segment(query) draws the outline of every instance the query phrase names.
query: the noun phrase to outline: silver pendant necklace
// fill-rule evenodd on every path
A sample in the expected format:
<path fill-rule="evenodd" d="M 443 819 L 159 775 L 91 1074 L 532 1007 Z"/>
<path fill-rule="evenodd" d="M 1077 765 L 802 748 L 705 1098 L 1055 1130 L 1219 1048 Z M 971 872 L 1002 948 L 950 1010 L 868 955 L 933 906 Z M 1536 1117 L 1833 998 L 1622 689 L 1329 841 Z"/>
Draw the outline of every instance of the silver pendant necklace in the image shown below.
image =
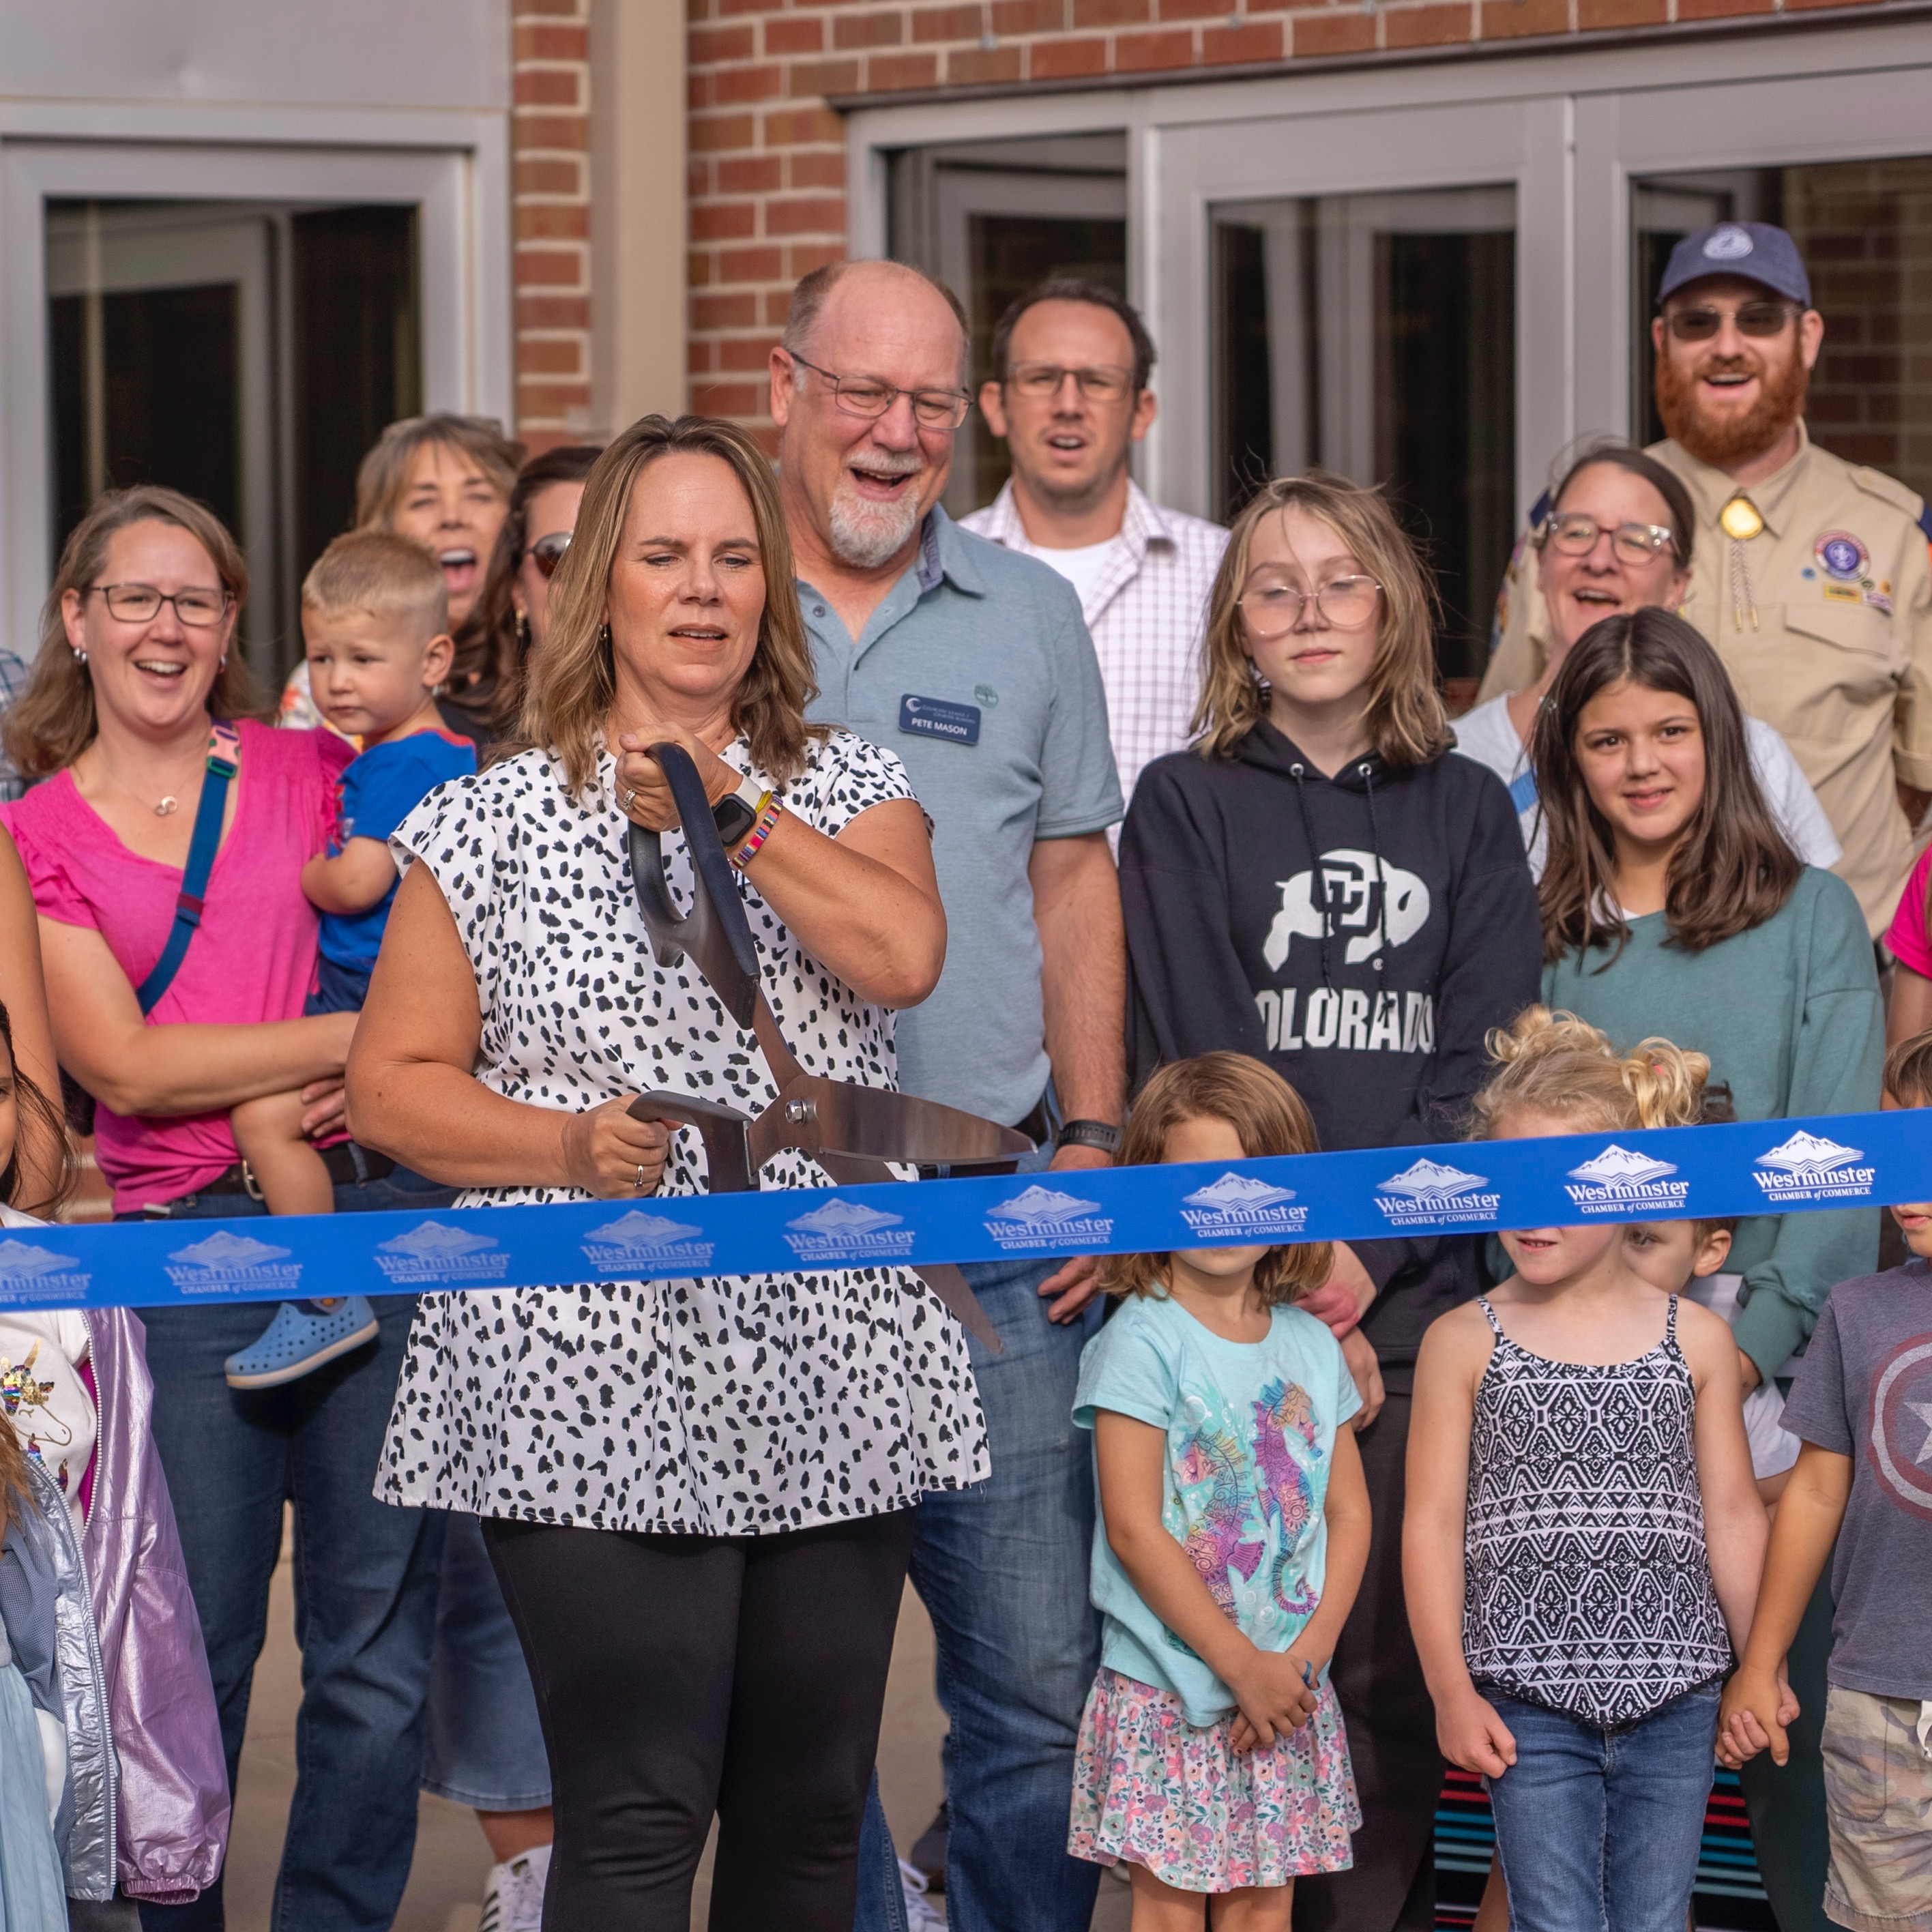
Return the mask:
<path fill-rule="evenodd" d="M 176 812 L 178 808 L 178 800 L 170 794 L 164 797 L 152 806 L 153 812 L 158 816 L 165 817 Z"/>

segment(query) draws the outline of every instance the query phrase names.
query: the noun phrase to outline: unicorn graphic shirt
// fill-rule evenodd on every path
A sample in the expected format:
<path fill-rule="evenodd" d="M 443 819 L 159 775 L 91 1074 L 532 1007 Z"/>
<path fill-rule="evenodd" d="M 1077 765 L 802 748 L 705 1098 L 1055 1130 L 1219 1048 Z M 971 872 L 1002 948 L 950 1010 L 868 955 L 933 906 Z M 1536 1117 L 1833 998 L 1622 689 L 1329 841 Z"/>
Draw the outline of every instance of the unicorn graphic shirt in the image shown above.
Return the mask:
<path fill-rule="evenodd" d="M 1083 1352 L 1073 1420 L 1090 1430 L 1096 1410 L 1117 1412 L 1165 1431 L 1167 1443 L 1164 1525 L 1186 1552 L 1219 1606 L 1258 1648 L 1279 1652 L 1293 1643 L 1318 1604 L 1326 1568 L 1324 1504 L 1334 1433 L 1361 1406 L 1338 1344 L 1326 1326 L 1294 1307 L 1275 1308 L 1266 1338 L 1241 1344 L 1219 1336 L 1170 1300 L 1145 1296 L 1128 1300 Z M 1102 1664 L 1125 1676 L 1178 1695 L 1190 1724 L 1210 1726 L 1234 1711 L 1234 1697 L 1206 1664 L 1140 1599 L 1097 1520 L 1091 1568 L 1091 1599 L 1104 1615 Z"/>

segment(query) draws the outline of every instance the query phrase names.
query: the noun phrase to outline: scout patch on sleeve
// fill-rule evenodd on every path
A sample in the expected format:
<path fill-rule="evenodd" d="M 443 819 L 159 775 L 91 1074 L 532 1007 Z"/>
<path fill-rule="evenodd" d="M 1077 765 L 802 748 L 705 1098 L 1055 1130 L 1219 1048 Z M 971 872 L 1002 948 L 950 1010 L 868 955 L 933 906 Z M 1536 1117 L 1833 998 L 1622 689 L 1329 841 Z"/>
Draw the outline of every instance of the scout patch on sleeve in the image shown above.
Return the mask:
<path fill-rule="evenodd" d="M 1828 578 L 1840 583 L 1856 582 L 1866 574 L 1869 564 L 1869 554 L 1861 540 L 1850 533 L 1831 530 L 1819 536 L 1814 544 L 1814 555 Z"/>

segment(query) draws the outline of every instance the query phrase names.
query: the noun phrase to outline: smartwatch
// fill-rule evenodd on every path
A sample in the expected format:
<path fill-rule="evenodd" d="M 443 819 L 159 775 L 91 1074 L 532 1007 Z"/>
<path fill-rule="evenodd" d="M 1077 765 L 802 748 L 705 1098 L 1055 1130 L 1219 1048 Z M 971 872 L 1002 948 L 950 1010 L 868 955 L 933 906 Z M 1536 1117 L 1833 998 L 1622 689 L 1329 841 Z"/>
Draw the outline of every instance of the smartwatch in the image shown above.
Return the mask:
<path fill-rule="evenodd" d="M 1112 1154 L 1118 1154 L 1123 1138 L 1120 1128 L 1096 1120 L 1072 1119 L 1063 1121 L 1055 1137 L 1056 1150 L 1070 1145 L 1088 1147 Z"/>
<path fill-rule="evenodd" d="M 742 844 L 756 823 L 769 793 L 753 778 L 748 776 L 742 778 L 735 789 L 712 807 L 712 815 L 726 850 L 729 853 Z"/>

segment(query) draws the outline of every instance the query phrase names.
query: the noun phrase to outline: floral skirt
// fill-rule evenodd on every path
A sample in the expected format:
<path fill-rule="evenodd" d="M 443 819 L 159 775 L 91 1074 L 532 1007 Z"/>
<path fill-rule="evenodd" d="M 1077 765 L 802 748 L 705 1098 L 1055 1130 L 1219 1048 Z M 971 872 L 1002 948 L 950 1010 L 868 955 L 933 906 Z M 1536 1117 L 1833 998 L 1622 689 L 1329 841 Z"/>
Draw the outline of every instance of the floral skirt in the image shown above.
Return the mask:
<path fill-rule="evenodd" d="M 1232 1716 L 1206 1728 L 1188 1724 L 1179 1696 L 1102 1667 L 1085 1705 L 1077 1745 L 1069 1853 L 1102 1864 L 1138 1862 L 1177 1889 L 1205 1893 L 1283 1885 L 1297 1876 L 1348 1869 L 1353 1863 L 1350 1836 L 1362 1823 L 1342 1716 L 1332 1687 L 1324 1682 L 1318 1708 L 1308 1723 L 1266 1748 L 1238 1753 L 1230 1742 Z"/>

